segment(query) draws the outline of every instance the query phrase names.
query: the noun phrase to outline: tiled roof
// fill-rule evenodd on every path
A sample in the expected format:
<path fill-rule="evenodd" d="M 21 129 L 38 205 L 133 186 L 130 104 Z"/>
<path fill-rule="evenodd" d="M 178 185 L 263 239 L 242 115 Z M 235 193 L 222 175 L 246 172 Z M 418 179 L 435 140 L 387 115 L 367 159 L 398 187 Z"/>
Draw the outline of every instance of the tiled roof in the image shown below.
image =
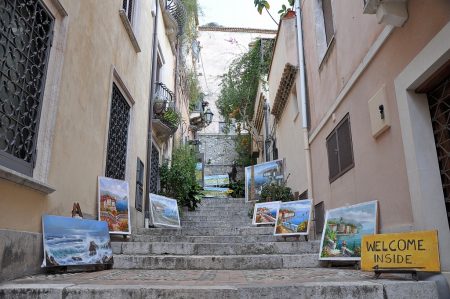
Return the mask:
<path fill-rule="evenodd" d="M 289 94 L 295 81 L 296 76 L 298 69 L 297 67 L 287 63 L 283 72 L 283 73 L 274 102 L 272 109 L 272 113 L 275 117 L 278 122 L 282 114 L 289 96 Z"/>

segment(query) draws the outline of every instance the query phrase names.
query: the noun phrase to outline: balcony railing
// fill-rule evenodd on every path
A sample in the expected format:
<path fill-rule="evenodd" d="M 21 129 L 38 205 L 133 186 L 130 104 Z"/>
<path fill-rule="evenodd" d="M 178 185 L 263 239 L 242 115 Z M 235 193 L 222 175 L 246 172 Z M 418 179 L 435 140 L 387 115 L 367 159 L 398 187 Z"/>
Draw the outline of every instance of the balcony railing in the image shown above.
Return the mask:
<path fill-rule="evenodd" d="M 187 13 L 185 8 L 181 1 L 182 0 L 166 0 L 166 10 L 170 12 L 171 15 L 177 23 L 178 25 L 178 35 L 182 35 L 183 31 L 187 18 Z"/>

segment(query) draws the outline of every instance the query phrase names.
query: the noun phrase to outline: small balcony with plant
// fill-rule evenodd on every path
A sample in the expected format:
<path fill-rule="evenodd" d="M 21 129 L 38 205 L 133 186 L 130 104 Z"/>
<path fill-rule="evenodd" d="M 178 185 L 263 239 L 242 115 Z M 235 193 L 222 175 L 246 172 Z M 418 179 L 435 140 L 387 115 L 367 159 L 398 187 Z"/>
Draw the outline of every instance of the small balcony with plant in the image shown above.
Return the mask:
<path fill-rule="evenodd" d="M 153 118 L 152 123 L 156 136 L 162 140 L 166 140 L 176 132 L 180 124 L 182 118 L 180 113 L 176 110 L 175 104 L 173 100 L 174 94 L 162 83 L 156 83 L 155 93 L 153 99 Z"/>

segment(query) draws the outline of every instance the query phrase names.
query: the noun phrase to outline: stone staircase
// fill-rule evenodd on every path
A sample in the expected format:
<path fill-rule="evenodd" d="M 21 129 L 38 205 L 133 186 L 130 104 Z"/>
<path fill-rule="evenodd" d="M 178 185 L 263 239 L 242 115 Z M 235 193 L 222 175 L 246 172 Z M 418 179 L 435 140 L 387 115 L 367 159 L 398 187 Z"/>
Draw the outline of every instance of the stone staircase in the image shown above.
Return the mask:
<path fill-rule="evenodd" d="M 168 298 L 193 299 L 212 298 L 216 299 L 253 298 L 372 298 L 378 299 L 405 298 L 438 298 L 437 288 L 434 282 L 424 281 L 417 282 L 394 276 L 390 279 L 374 280 L 373 274 L 349 269 L 329 268 L 321 268 L 318 261 L 319 241 L 306 242 L 303 238 L 281 238 L 273 236 L 273 227 L 253 227 L 247 214 L 252 205 L 245 203 L 243 199 L 205 199 L 199 209 L 194 212 L 185 212 L 182 216 L 182 229 L 167 229 L 161 228 L 137 229 L 129 242 L 112 242 L 115 266 L 112 270 L 87 273 L 73 273 L 54 275 L 37 275 L 5 283 L 0 286 L 0 298 L 131 298 Z"/>

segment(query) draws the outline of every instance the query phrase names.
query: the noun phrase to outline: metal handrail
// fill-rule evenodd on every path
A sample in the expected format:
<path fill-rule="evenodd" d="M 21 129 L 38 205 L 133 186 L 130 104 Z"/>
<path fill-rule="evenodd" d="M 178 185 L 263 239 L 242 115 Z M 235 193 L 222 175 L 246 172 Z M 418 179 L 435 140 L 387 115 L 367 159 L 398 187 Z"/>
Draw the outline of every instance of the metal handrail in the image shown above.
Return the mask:
<path fill-rule="evenodd" d="M 166 10 L 169 11 L 172 16 L 176 21 L 178 25 L 179 30 L 178 31 L 178 35 L 182 35 L 187 19 L 187 13 L 186 9 L 183 4 L 180 0 L 166 0 Z"/>
<path fill-rule="evenodd" d="M 164 99 L 168 102 L 172 102 L 173 101 L 174 93 L 164 84 L 160 82 L 157 82 L 156 84 L 155 93 L 155 97 L 160 97 Z"/>

